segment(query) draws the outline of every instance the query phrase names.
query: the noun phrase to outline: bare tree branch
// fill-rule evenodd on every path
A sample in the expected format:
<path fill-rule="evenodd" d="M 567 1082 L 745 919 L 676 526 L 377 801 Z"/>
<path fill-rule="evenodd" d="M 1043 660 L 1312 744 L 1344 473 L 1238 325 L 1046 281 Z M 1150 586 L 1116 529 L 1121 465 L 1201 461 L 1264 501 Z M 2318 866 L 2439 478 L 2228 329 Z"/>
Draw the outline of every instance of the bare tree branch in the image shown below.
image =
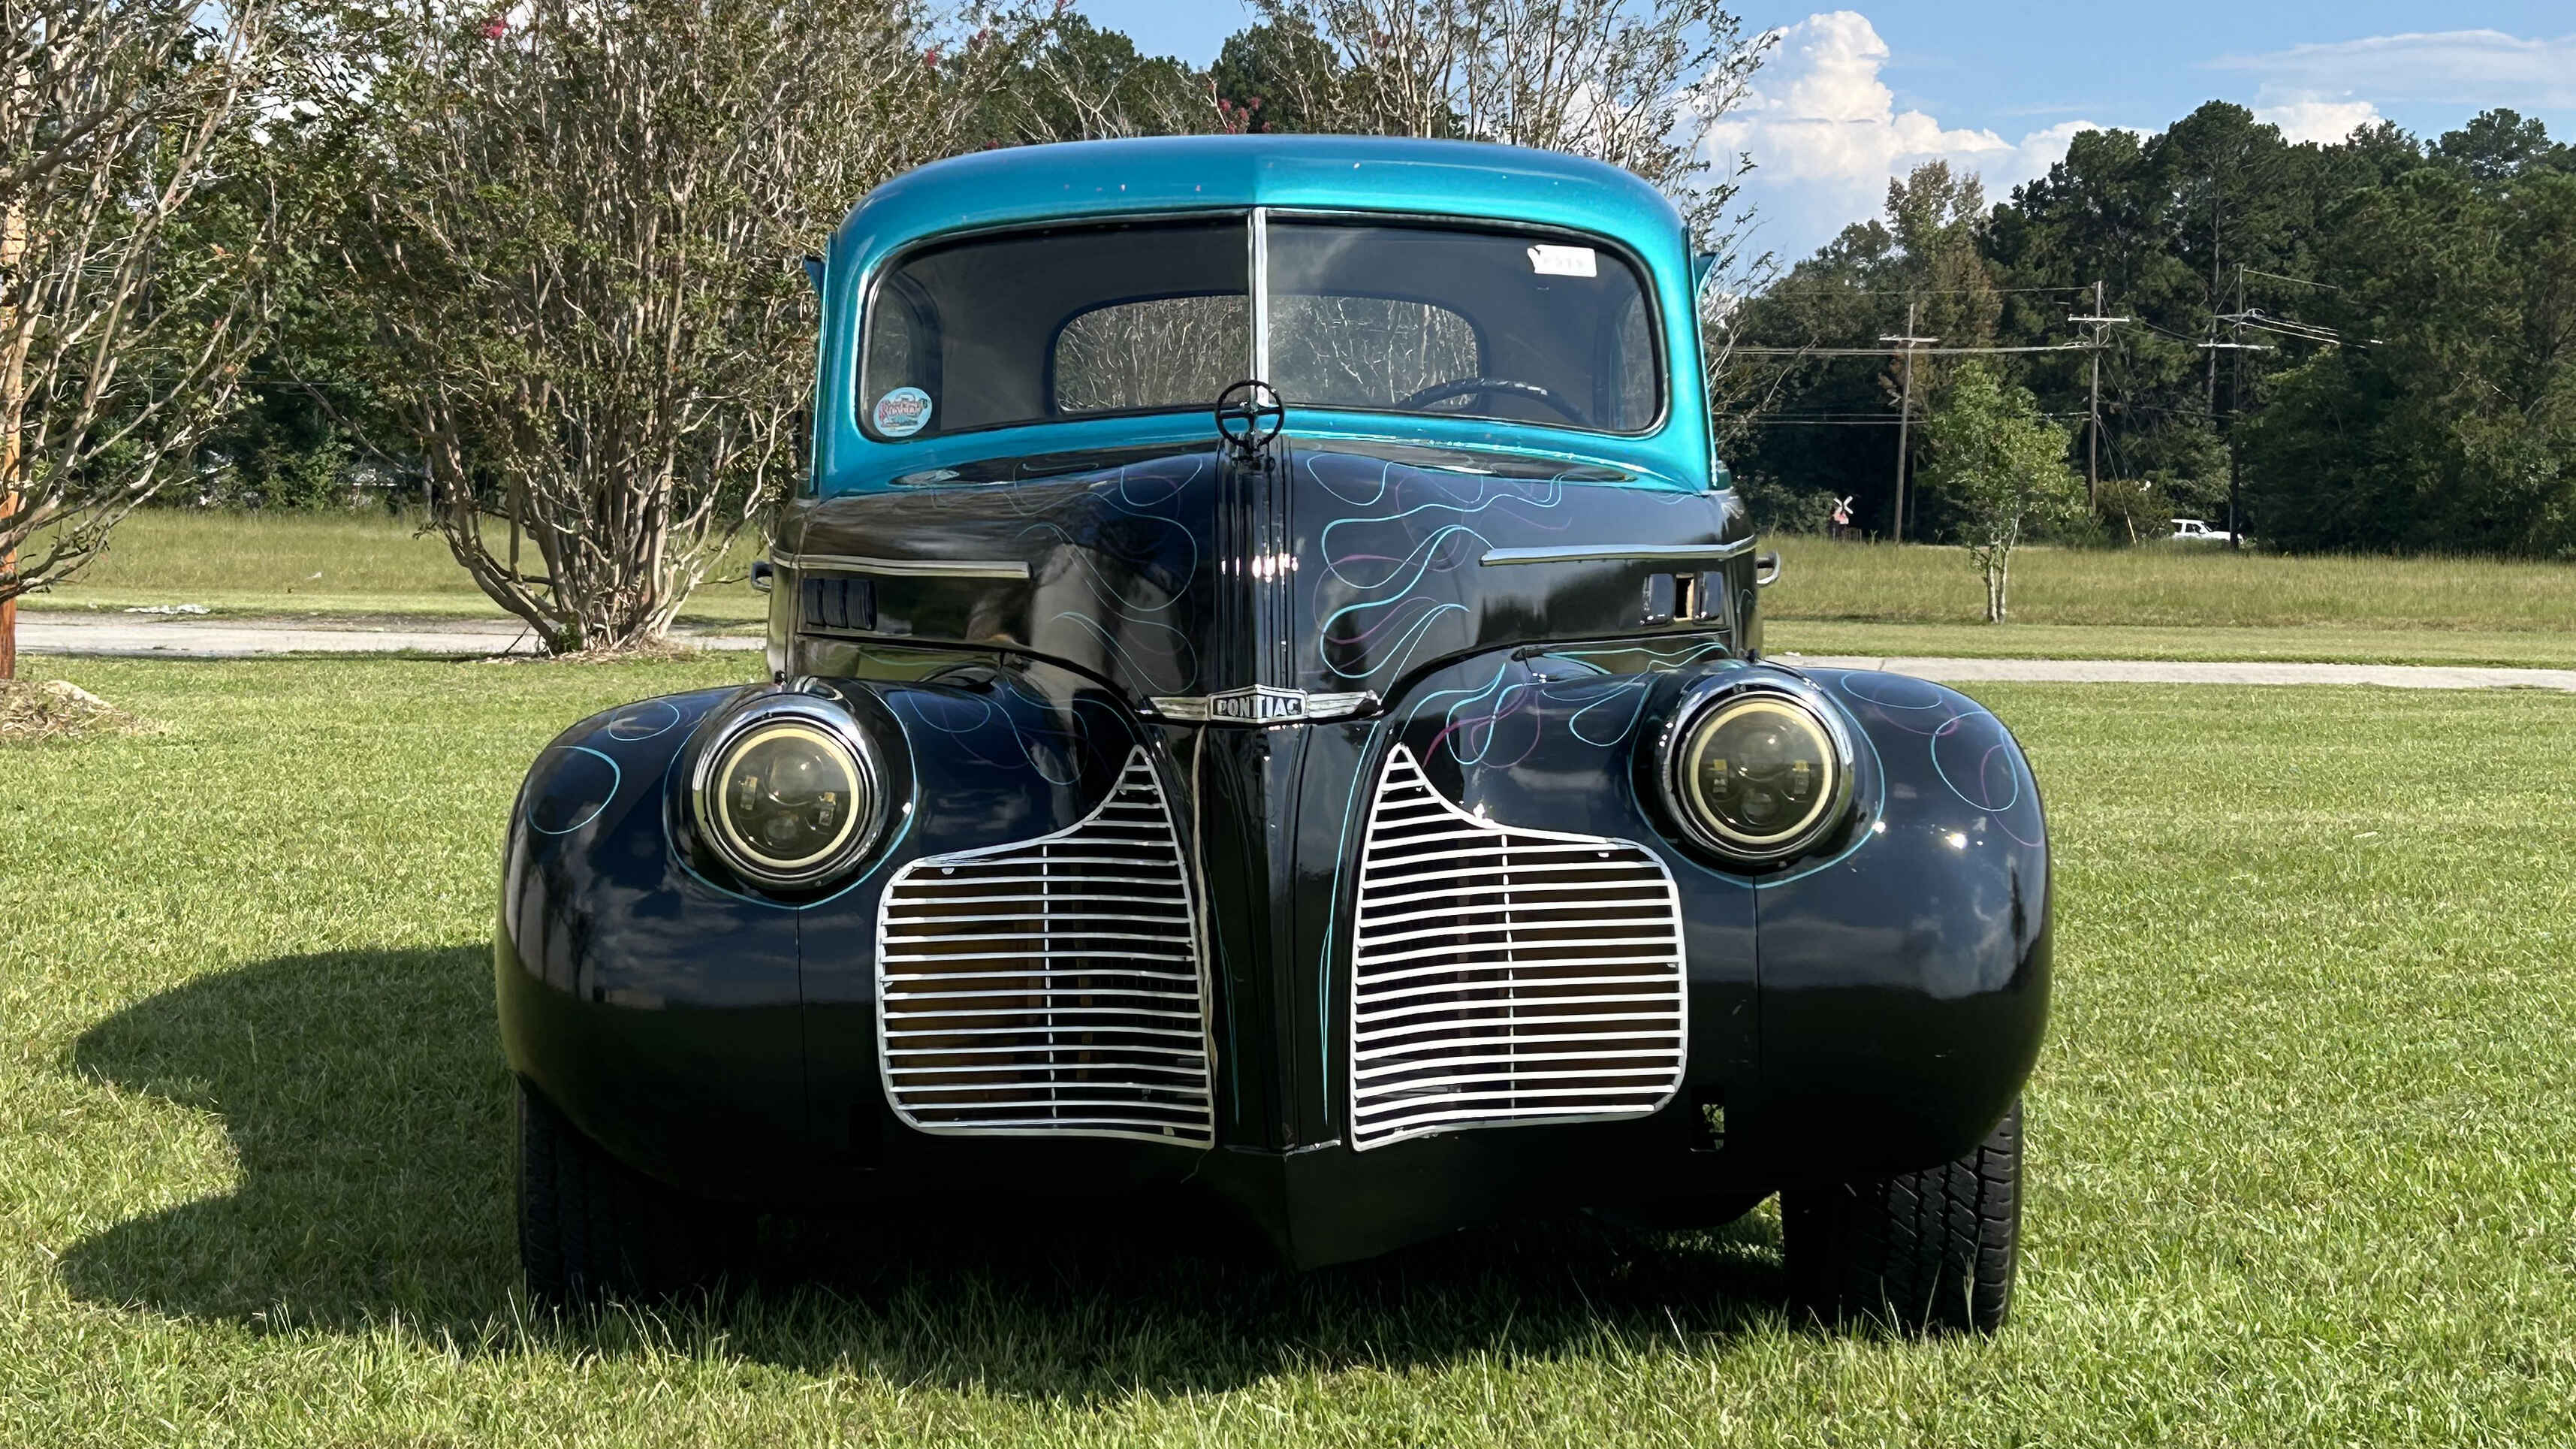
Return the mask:
<path fill-rule="evenodd" d="M 274 200 L 256 183 L 231 188 L 229 226 L 209 214 L 218 180 L 250 170 L 248 123 L 261 101 L 269 9 L 255 0 L 226 6 L 215 29 L 191 0 L 43 0 L 0 7 L 0 602 L 63 580 L 96 556 L 116 522 L 164 484 L 231 404 L 242 359 L 257 340 L 264 310 L 257 276 L 277 231 Z"/>

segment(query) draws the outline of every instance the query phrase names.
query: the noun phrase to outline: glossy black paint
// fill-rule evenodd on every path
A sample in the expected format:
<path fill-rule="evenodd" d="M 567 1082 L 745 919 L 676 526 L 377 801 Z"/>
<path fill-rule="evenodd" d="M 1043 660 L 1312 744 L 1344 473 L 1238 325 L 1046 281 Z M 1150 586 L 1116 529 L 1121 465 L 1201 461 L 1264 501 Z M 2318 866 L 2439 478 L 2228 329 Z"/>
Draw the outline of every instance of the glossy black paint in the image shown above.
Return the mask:
<path fill-rule="evenodd" d="M 1287 437 L 1255 459 L 1195 448 L 1013 460 L 798 507 L 782 526 L 769 647 L 784 684 L 686 694 L 617 709 L 569 728 L 532 767 L 510 831 L 496 965 L 509 1062 L 584 1131 L 643 1171 L 708 1194 L 782 1203 L 1186 1188 L 1231 1204 L 1303 1264 L 1360 1257 L 1465 1223 L 1550 1207 L 1689 1203 L 1928 1166 L 1973 1146 L 2002 1114 L 2032 1065 L 2046 1017 L 2051 892 L 2040 803 L 2026 761 L 1994 716 L 1951 690 L 1897 676 L 1790 670 L 1750 660 L 1759 632 L 1748 527 L 1733 496 L 1555 462 Z M 1636 841 L 1667 863 L 1682 898 L 1691 1000 L 1686 1082 L 1668 1107 L 1643 1120 L 1467 1129 L 1354 1152 L 1345 1140 L 1351 879 L 1372 786 L 1400 743 L 1447 798 L 1502 823 Z M 1083 818 L 1142 747 L 1202 868 L 1218 1058 L 1214 1149 L 1091 1138 L 930 1136 L 896 1120 L 878 1079 L 874 950 L 878 901 L 892 873 L 920 856 L 1039 837 Z M 837 698 L 879 747 L 892 802 L 887 835 L 854 878 L 786 898 L 733 881 L 689 833 L 688 769 L 727 709 L 781 687 Z M 1772 680 L 1837 713 L 1857 743 L 1851 821 L 1814 852 L 1756 873 L 1683 846 L 1650 785 L 1662 738 L 1690 688 L 1711 676 Z M 1175 722 L 1153 700 L 1254 685 L 1372 696 L 1351 718 L 1260 727 Z M 1640 543 L 1730 549 L 1725 559 L 1685 564 L 1609 556 Z M 1485 564 L 1488 549 L 1563 550 L 1564 561 Z"/>
<path fill-rule="evenodd" d="M 1065 471 L 1033 481 L 977 483 L 953 479 L 797 503 L 779 527 L 780 597 L 801 608 L 800 574 L 855 572 L 811 560 L 857 558 L 932 566 L 1024 566 L 1026 579 L 876 573 L 874 628 L 848 629 L 799 615 L 787 632 L 1023 652 L 1073 667 L 1139 700 L 1263 685 L 1323 692 L 1388 691 L 1424 667 L 1500 645 L 1631 636 L 1646 630 L 1725 635 L 1751 611 L 1750 526 L 1731 492 L 1695 492 L 1610 469 L 1486 453 L 1343 441 L 1308 445 L 1289 437 L 1249 460 L 1218 447 L 1051 458 L 1042 466 Z M 1724 562 L 1680 564 L 1608 557 L 1486 565 L 1489 550 L 1549 548 L 1580 554 L 1631 544 L 1743 546 Z M 1645 623 L 1649 587 L 1688 575 L 1695 607 L 1656 626 Z M 829 654 L 788 648 L 789 673 L 828 673 Z"/>

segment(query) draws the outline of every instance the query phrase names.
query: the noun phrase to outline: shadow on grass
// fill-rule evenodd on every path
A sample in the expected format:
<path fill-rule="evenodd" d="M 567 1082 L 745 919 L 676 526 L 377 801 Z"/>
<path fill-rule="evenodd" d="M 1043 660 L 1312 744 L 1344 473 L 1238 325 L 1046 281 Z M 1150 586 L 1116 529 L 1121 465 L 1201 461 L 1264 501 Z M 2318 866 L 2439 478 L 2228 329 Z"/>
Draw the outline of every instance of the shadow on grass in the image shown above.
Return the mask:
<path fill-rule="evenodd" d="M 1781 1318 L 1776 1224 L 1760 1215 L 1708 1235 L 1632 1236 L 1578 1217 L 1461 1234 L 1365 1264 L 1303 1275 L 1279 1267 L 1263 1247 L 1206 1224 L 1009 1203 L 973 1220 L 767 1221 L 739 1260 L 740 1293 L 651 1311 L 535 1321 L 519 1306 L 511 1213 L 510 1087 L 493 1028 L 488 953 L 481 947 L 291 956 L 203 979 L 133 1006 L 82 1036 L 73 1055 L 83 1073 L 218 1115 L 240 1160 L 236 1190 L 120 1224 L 75 1246 L 60 1271 L 82 1298 L 264 1329 L 372 1330 L 396 1319 L 474 1351 L 696 1352 L 712 1348 L 785 1367 L 1050 1398 L 1223 1389 L 1283 1371 L 1699 1346 Z"/>

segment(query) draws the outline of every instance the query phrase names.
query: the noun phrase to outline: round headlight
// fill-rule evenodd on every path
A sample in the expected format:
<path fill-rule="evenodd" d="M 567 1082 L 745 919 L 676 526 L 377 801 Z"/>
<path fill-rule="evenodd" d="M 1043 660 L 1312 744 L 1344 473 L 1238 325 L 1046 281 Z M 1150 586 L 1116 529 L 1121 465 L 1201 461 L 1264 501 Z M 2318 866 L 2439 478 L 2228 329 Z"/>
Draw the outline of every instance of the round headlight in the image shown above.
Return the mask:
<path fill-rule="evenodd" d="M 1812 845 L 1842 822 L 1852 789 L 1851 760 L 1838 730 L 1804 701 L 1780 689 L 1750 689 L 1717 699 L 1683 724 L 1670 764 L 1669 792 L 1683 825 L 1705 845 L 1747 862 L 1760 863 L 1786 858 Z"/>
<path fill-rule="evenodd" d="M 822 704 L 798 704 L 754 710 L 728 727 L 701 757 L 694 781 L 696 819 L 706 838 L 737 872 L 763 884 L 788 887 L 816 884 L 843 869 L 874 842 L 883 799 L 874 759 L 852 723 Z"/>

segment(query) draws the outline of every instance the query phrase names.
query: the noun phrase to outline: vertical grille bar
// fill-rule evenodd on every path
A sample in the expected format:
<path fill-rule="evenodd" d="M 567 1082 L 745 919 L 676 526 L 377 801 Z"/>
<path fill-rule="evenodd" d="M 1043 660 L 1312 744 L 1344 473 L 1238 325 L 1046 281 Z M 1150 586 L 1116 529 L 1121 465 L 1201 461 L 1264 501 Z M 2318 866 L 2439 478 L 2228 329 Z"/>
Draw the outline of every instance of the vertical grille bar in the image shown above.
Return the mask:
<path fill-rule="evenodd" d="M 880 905 L 877 963 L 881 1076 L 892 1108 L 906 1124 L 931 1133 L 1110 1136 L 1209 1147 L 1214 1131 L 1205 985 L 1189 881 L 1164 791 L 1143 749 L 1132 750 L 1110 795 L 1081 823 L 1035 840 L 923 858 L 898 870 Z"/>
<path fill-rule="evenodd" d="M 1435 790 L 1407 748 L 1392 750 L 1372 804 L 1355 913 L 1349 1121 L 1357 1150 L 1436 1132 L 1505 1124 L 1638 1117 L 1660 1109 L 1678 1089 L 1687 1057 L 1687 992 L 1677 890 L 1661 859 L 1635 842 L 1502 826 L 1462 811 Z"/>

